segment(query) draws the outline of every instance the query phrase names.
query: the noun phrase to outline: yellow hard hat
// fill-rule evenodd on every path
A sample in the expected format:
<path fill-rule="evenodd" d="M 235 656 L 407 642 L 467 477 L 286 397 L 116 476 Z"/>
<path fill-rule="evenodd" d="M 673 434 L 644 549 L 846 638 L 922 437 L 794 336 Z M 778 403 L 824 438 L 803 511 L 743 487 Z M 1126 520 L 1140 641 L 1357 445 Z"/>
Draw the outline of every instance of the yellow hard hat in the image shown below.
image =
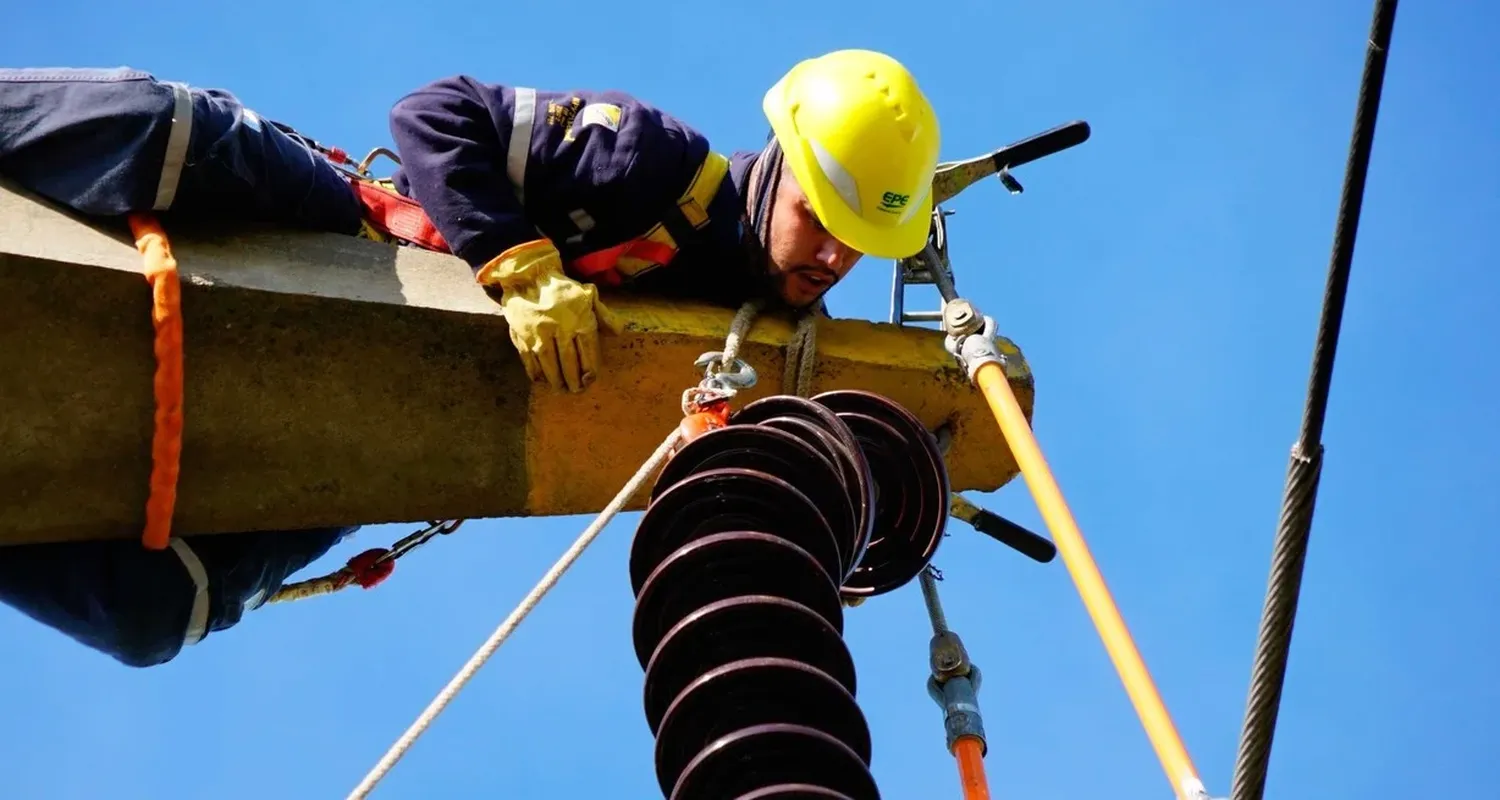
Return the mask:
<path fill-rule="evenodd" d="M 891 56 L 868 50 L 851 49 L 837 51 L 796 64 L 764 95 L 763 108 L 792 173 L 808 197 L 815 214 L 831 234 L 859 252 L 882 258 L 905 258 L 923 249 L 929 229 L 932 206 L 931 187 L 941 144 L 938 117 L 909 71 Z"/>

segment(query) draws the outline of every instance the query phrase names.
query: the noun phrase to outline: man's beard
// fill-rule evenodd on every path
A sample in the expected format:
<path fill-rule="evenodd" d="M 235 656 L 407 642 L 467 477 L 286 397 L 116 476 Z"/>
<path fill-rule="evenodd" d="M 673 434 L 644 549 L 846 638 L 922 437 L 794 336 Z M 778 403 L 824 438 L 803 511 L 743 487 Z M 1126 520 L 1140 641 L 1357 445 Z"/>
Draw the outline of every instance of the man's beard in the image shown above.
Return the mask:
<path fill-rule="evenodd" d="M 812 265 L 801 265 L 785 271 L 777 272 L 768 267 L 766 274 L 777 301 L 785 307 L 800 310 L 817 307 L 839 280 L 831 271 L 824 267 Z M 785 299 L 786 295 L 790 294 L 791 283 L 799 280 L 799 275 L 808 272 L 826 277 L 828 281 L 805 301 L 795 304 Z"/>

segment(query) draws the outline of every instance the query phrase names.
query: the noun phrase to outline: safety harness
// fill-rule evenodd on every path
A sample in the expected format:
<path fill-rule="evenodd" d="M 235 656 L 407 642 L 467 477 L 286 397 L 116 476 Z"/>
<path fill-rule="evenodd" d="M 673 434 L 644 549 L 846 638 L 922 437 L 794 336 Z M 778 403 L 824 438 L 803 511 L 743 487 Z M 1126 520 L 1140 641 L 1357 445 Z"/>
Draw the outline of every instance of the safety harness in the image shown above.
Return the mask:
<path fill-rule="evenodd" d="M 686 188 L 664 215 L 641 235 L 618 244 L 578 256 L 568 262 L 571 272 L 579 279 L 611 288 L 647 271 L 670 264 L 682 247 L 710 223 L 708 208 L 728 174 L 731 161 L 724 155 L 711 151 L 699 165 Z M 377 148 L 356 164 L 344 150 L 320 144 L 284 125 L 277 126 L 326 157 L 345 174 L 363 210 L 361 237 L 391 243 L 405 244 L 436 252 L 452 253 L 448 245 L 419 202 L 396 191 L 393 179 L 372 177 L 369 168 L 375 157 L 383 154 L 399 165 L 399 156 L 385 148 Z M 573 217 L 587 219 L 583 212 L 574 212 Z"/>
<path fill-rule="evenodd" d="M 658 266 L 665 266 L 673 259 L 683 243 L 690 240 L 710 223 L 708 208 L 729 170 L 729 158 L 712 150 L 695 172 L 687 188 L 659 222 L 655 223 L 645 234 L 617 245 L 580 256 L 570 262 L 578 277 L 593 283 L 608 286 L 616 286 L 628 279 Z"/>

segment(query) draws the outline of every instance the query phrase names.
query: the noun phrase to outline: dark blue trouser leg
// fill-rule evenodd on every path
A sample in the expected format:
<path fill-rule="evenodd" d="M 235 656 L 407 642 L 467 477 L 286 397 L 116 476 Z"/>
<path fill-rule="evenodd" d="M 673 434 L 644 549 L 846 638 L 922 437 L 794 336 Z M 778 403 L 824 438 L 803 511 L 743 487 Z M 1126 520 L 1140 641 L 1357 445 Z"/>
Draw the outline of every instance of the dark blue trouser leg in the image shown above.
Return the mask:
<path fill-rule="evenodd" d="M 0 550 L 0 599 L 20 612 L 130 666 L 147 667 L 171 661 L 185 645 L 196 643 L 209 633 L 233 627 L 245 613 L 259 607 L 287 578 L 316 560 L 356 528 L 348 527 L 297 531 L 214 534 L 178 540 L 166 551 L 145 550 L 137 540 L 112 540 L 11 546 Z"/>
<path fill-rule="evenodd" d="M 360 208 L 344 177 L 325 159 L 243 106 L 230 93 L 163 83 L 142 72 L 128 69 L 0 69 L 0 175 L 28 190 L 85 214 L 108 216 L 154 210 L 167 219 L 176 216 L 252 219 L 347 234 L 359 231 Z M 137 540 L 64 543 L 0 548 L 0 602 L 132 667 L 167 662 L 209 632 L 229 628 L 297 571 L 317 559 L 354 528 L 217 534 L 177 541 L 166 551 L 146 551 Z"/>
<path fill-rule="evenodd" d="M 0 175 L 33 192 L 86 214 L 113 215 L 154 209 L 169 218 L 174 215 L 253 219 L 353 235 L 359 230 L 360 207 L 345 177 L 327 160 L 245 106 L 230 92 L 162 82 L 139 70 L 119 69 L 0 69 Z"/>

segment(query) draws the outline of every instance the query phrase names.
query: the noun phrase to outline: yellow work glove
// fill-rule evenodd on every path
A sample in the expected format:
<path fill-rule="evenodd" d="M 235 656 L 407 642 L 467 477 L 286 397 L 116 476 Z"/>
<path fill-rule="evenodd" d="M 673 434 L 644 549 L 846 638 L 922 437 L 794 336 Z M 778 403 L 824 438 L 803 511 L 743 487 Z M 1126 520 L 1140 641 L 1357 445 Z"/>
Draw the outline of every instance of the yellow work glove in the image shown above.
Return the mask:
<path fill-rule="evenodd" d="M 511 248 L 485 264 L 476 275 L 481 284 L 501 288 L 501 304 L 509 326 L 510 336 L 532 381 L 544 378 L 554 388 L 580 392 L 595 379 L 600 365 L 599 329 L 619 333 L 620 322 L 598 297 L 597 287 L 566 277 L 557 248 L 548 241 L 540 238 Z"/>

